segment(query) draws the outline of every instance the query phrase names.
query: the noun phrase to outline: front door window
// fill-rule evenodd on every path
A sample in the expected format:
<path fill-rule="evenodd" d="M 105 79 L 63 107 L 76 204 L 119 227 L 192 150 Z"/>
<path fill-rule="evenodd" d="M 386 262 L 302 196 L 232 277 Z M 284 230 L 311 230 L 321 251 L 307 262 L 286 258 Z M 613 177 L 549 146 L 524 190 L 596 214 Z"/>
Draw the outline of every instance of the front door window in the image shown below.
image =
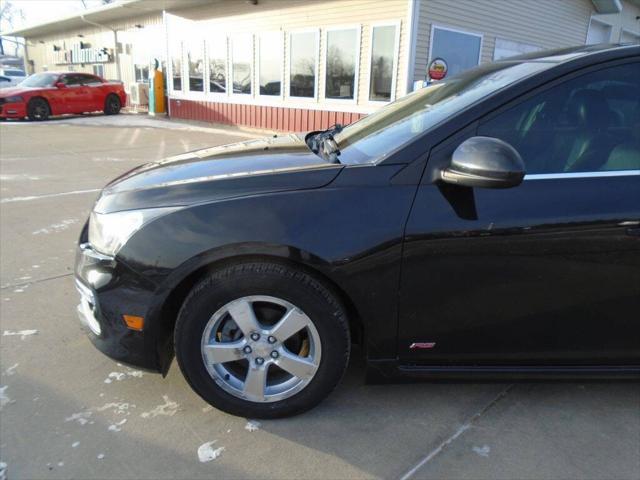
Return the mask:
<path fill-rule="evenodd" d="M 640 169 L 640 63 L 631 63 L 600 70 L 580 76 L 545 91 L 483 123 L 478 130 L 479 135 L 499 138 L 511 144 L 522 156 L 528 174 L 545 174 Z"/>

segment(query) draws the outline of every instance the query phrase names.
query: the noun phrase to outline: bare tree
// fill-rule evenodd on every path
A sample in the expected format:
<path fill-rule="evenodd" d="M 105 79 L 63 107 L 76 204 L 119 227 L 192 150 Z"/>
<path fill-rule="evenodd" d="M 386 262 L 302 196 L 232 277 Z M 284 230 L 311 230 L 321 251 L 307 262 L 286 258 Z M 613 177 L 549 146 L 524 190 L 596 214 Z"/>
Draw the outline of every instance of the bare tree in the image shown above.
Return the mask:
<path fill-rule="evenodd" d="M 13 29 L 17 20 L 24 20 L 25 16 L 24 11 L 20 8 L 16 7 L 10 0 L 4 0 L 0 5 L 0 30 Z M 5 53 L 1 35 L 0 38 L 0 54 L 4 55 Z M 14 54 L 17 55 L 18 51 L 18 44 L 15 42 L 15 50 Z"/>

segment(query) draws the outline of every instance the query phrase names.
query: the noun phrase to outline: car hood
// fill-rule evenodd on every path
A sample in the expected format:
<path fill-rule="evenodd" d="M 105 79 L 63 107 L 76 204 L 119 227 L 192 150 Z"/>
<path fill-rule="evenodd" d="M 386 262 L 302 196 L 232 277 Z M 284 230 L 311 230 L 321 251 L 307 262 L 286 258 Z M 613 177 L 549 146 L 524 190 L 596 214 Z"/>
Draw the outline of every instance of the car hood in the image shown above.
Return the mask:
<path fill-rule="evenodd" d="M 50 89 L 53 89 L 53 87 L 30 87 L 12 86 L 0 89 L 0 98 L 1 98 L 29 93 Z"/>
<path fill-rule="evenodd" d="M 342 165 L 328 163 L 310 151 L 301 136 L 290 134 L 226 145 L 190 152 L 140 166 L 128 172 L 109 183 L 102 192 L 94 208 L 95 212 L 106 213 L 131 209 L 186 205 L 242 196 L 281 191 L 318 188 L 331 182 L 342 169 Z"/>

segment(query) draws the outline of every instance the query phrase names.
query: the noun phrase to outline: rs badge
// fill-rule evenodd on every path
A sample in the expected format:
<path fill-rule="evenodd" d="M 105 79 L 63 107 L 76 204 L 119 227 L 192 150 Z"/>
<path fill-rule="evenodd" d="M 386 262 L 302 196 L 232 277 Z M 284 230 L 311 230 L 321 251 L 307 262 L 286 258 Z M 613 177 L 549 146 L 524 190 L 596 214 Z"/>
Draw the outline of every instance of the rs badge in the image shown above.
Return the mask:
<path fill-rule="evenodd" d="M 434 342 L 415 342 L 410 345 L 409 349 L 413 350 L 416 349 L 431 349 L 435 347 L 436 343 Z"/>

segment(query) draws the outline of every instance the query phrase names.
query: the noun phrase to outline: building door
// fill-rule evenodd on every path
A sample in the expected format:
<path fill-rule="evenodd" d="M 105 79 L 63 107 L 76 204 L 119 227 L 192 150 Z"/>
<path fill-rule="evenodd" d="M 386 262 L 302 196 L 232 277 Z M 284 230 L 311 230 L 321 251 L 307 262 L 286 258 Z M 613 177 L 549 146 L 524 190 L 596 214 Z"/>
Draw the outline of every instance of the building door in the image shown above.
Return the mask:
<path fill-rule="evenodd" d="M 433 26 L 432 30 L 430 54 L 430 60 L 437 58 L 444 59 L 448 67 L 448 71 L 447 76 L 451 76 L 475 66 L 479 64 L 481 51 L 482 36 L 477 34 L 437 26 Z"/>

